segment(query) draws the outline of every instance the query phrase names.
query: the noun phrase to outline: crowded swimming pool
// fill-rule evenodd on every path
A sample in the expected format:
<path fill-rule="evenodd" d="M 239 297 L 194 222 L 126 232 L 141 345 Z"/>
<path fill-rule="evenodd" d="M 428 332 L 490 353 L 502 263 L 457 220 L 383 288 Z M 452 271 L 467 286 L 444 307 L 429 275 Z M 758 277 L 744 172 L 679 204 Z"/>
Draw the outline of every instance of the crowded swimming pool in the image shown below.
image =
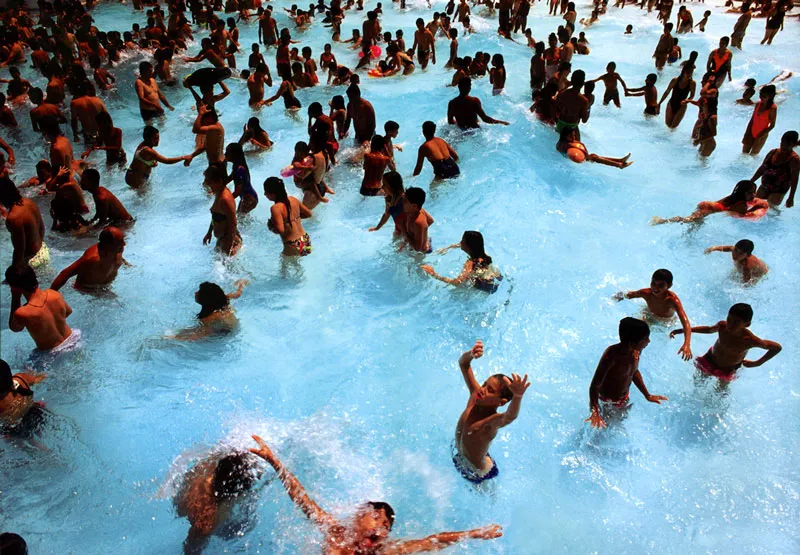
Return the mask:
<path fill-rule="evenodd" d="M 384 211 L 384 201 L 359 195 L 363 171 L 351 139 L 345 138 L 326 182 L 335 192 L 302 223 L 314 244 L 309 257 L 282 257 L 283 244 L 267 227 L 271 203 L 262 196 L 256 210 L 239 218 L 242 248 L 229 258 L 203 243 L 212 199 L 203 188 L 204 154 L 191 163 L 155 167 L 147 186 L 136 191 L 125 184 L 125 168 L 106 169 L 100 154 L 91 155 L 101 179 L 137 220 L 125 230 L 125 267 L 105 294 L 87 295 L 67 286 L 60 290 L 73 310 L 68 324 L 83 333 L 79 348 L 55 357 L 31 356 L 32 338 L 2 326 L 2 357 L 16 371 L 45 372 L 48 378 L 32 388 L 46 406 L 46 420 L 34 437 L 0 441 L 3 529 L 24 535 L 32 553 L 179 553 L 189 527 L 171 503 L 186 470 L 211 452 L 255 447 L 251 434 L 260 435 L 318 503 L 339 517 L 368 499 L 389 501 L 398 515 L 391 535 L 401 538 L 501 524 L 502 538 L 461 544 L 450 551 L 482 553 L 605 553 L 794 552 L 800 540 L 797 371 L 798 231 L 794 209 L 774 208 L 757 221 L 716 214 L 700 225 L 649 226 L 652 216 L 689 215 L 700 201 L 724 198 L 738 181 L 749 179 L 786 131 L 797 129 L 798 79 L 779 82 L 777 122 L 760 156 L 743 156 L 740 141 L 754 108 L 735 104 L 748 77 L 762 85 L 797 61 L 797 21 L 788 21 L 771 46 L 760 46 L 763 20 L 753 19 L 742 51 L 734 50 L 731 82 L 720 87 L 717 144 L 712 156 L 701 158 L 689 138 L 698 109 L 691 105 L 680 127 L 670 131 L 661 116 L 646 120 L 642 98 L 621 97 L 622 109 L 602 105 L 603 83 L 580 138 L 591 152 L 632 158 L 627 169 L 572 163 L 556 150 L 557 134 L 530 112 L 530 49 L 520 33 L 513 44 L 496 34 L 497 19 L 475 6 L 471 34 L 459 37 L 459 55 L 502 52 L 508 76 L 504 94 L 495 97 L 486 77 L 471 86 L 489 116 L 511 123 L 464 131 L 446 123 L 447 104 L 455 95 L 444 35 L 437 38 L 437 64 L 403 77 L 361 78 L 361 93 L 375 108 L 379 133 L 388 119 L 400 124 L 395 161 L 406 186 L 425 189 L 433 254 L 398 252 L 390 227 L 370 233 Z M 727 389 L 700 377 L 677 353 L 682 341 L 667 336 L 678 324 L 651 323 L 650 345 L 641 354 L 641 370 L 650 391 L 669 397 L 662 405 L 648 403 L 634 390 L 628 417 L 602 430 L 590 429 L 587 391 L 604 348 L 618 341 L 617 326 L 623 316 L 644 317 L 642 301 L 614 302 L 614 293 L 647 287 L 658 268 L 668 268 L 692 326 L 723 321 L 734 302 L 753 306 L 752 333 L 781 343 L 784 351 L 761 368 L 744 368 Z M 527 374 L 531 382 L 516 422 L 499 432 L 490 451 L 501 473 L 476 489 L 453 468 L 453 431 L 469 397 L 457 361 L 479 339 L 487 353 L 473 365 L 479 383 L 493 374 Z M 266 465 L 262 477 L 225 529 L 210 539 L 205 553 L 318 553 L 322 537 L 297 509 Z M 226 79 L 232 95 L 216 104 L 230 143 L 254 114 L 275 146 L 246 156 L 255 191 L 292 161 L 296 141 L 308 141 L 306 108 L 313 102 L 327 103 L 347 88 L 327 86 L 321 69 L 319 86 L 296 91 L 302 110 L 288 113 L 280 102 L 253 110 L 244 79 Z M 593 80 L 612 59 L 629 87 L 639 87 L 654 69 L 651 55 L 662 29 L 655 16 L 632 6 L 612 8 L 586 31 L 592 53 L 571 60 Z M 235 333 L 203 341 L 178 342 L 164 338 L 196 323 L 198 283 L 210 281 L 231 292 L 242 278 L 249 282 L 233 305 L 239 323 Z M 493 294 L 431 280 L 419 267 L 430 263 L 438 274 L 456 277 L 465 259 L 456 249 L 441 255 L 434 251 L 460 241 L 465 230 L 480 230 L 493 263 L 504 277 Z M 133 73 L 152 54 L 136 51 L 110 70 L 118 80 L 114 89 L 98 92 L 120 130 L 130 162 L 143 135 Z M 186 156 L 194 147 L 195 102 L 187 88 L 159 85 L 175 111 L 157 123 L 162 156 Z M 17 156 L 12 178 L 17 185 L 30 177 L 49 147 L 28 125 L 28 102 L 13 108 L 21 129 L 1 131 Z M 699 51 L 698 94 L 703 62 L 739 17 L 716 3 L 689 3 L 695 14 L 712 9 L 706 32 L 678 35 L 684 56 Z M 435 181 L 429 165 L 412 178 L 425 120 L 459 153 L 460 177 Z M 36 271 L 43 288 L 97 240 L 96 232 L 77 237 L 50 231 L 46 216 L 51 262 Z M 747 237 L 770 270 L 756 285 L 741 284 L 726 254 L 703 254 L 711 245 L 731 245 Z M 412 2 L 406 11 L 384 1 L 383 30 L 403 29 L 410 48 L 416 19 L 444 9 L 444 2 Z M 331 34 L 319 21 L 299 32 L 282 9 L 291 3 L 274 2 L 276 20 L 318 59 Z M 126 5 L 104 2 L 91 12 L 98 29 L 123 31 L 146 18 Z M 535 38 L 543 41 L 561 21 L 536 2 L 527 21 Z M 241 69 L 258 34 L 255 19 L 240 23 Z M 358 51 L 334 42 L 338 63 L 355 68 Z M 350 10 L 342 25 L 343 39 L 362 24 L 362 14 Z M 695 356 L 704 354 L 716 337 L 695 334 L 691 342 Z M 658 75 L 659 98 L 679 69 L 676 62 Z M 279 87 L 273 49 L 261 48 L 275 79 L 267 98 Z M 176 57 L 173 72 L 179 79 L 198 68 Z M 0 247 L 7 267 L 13 251 L 9 233 L 2 233 Z M 22 76 L 44 90 L 48 80 L 24 66 Z M 8 320 L 11 294 L 2 287 L 0 322 Z M 206 32 L 197 30 L 186 55 L 195 55 Z M 592 5 L 580 3 L 577 16 L 589 17 Z M 288 194 L 302 196 L 286 177 Z M 49 201 L 36 199 L 47 215 Z"/>

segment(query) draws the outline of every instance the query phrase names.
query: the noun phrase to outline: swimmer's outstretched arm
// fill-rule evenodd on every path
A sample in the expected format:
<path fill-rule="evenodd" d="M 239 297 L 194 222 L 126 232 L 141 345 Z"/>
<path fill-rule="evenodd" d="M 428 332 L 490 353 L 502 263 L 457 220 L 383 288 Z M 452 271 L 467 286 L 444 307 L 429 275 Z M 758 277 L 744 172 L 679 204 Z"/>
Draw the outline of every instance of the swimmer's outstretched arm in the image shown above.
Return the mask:
<path fill-rule="evenodd" d="M 430 265 L 424 265 L 420 268 L 435 279 L 451 285 L 459 285 L 465 282 L 473 272 L 473 264 L 471 260 L 467 260 L 460 275 L 455 278 L 448 278 L 437 274 Z"/>
<path fill-rule="evenodd" d="M 467 531 L 439 533 L 420 540 L 413 540 L 401 541 L 390 544 L 381 552 L 386 555 L 398 555 L 442 550 L 458 542 L 469 539 L 494 539 L 502 536 L 502 527 L 496 524 Z"/>
<path fill-rule="evenodd" d="M 724 322 L 719 322 L 712 326 L 695 326 L 690 328 L 691 333 L 708 334 L 718 333 L 721 324 L 724 324 Z M 676 336 L 684 333 L 684 329 L 674 329 L 670 334 L 670 338 L 674 338 Z"/>
<path fill-rule="evenodd" d="M 69 279 L 77 274 L 83 262 L 83 255 L 79 259 L 60 272 L 51 284 L 50 289 L 57 291 L 64 286 Z"/>
<path fill-rule="evenodd" d="M 282 464 L 274 455 L 263 439 L 253 434 L 252 438 L 258 443 L 258 449 L 252 448 L 249 451 L 262 458 L 275 469 L 278 477 L 283 484 L 288 494 L 295 504 L 302 510 L 305 515 L 322 529 L 327 529 L 337 523 L 333 516 L 323 510 L 310 498 L 301 484 Z"/>
<path fill-rule="evenodd" d="M 241 295 L 245 286 L 248 284 L 248 280 L 244 279 L 240 279 L 235 282 L 236 287 L 237 285 L 237 290 L 233 292 L 227 294 L 226 296 L 229 300 L 234 299 L 238 299 Z"/>
<path fill-rule="evenodd" d="M 713 246 L 706 249 L 705 248 L 704 254 L 709 254 L 713 252 L 732 252 L 734 247 L 732 246 Z"/>
<path fill-rule="evenodd" d="M 632 381 L 643 395 L 645 399 L 652 403 L 661 404 L 661 401 L 665 401 L 669 399 L 665 396 L 657 395 L 650 394 L 645 385 L 642 377 L 640 371 L 637 370 L 632 377 Z"/>
<path fill-rule="evenodd" d="M 472 360 L 483 357 L 484 349 L 482 341 L 478 340 L 472 348 L 462 354 L 458 361 L 462 374 L 471 396 L 476 390 L 480 389 L 480 385 L 475 378 L 471 365 Z"/>

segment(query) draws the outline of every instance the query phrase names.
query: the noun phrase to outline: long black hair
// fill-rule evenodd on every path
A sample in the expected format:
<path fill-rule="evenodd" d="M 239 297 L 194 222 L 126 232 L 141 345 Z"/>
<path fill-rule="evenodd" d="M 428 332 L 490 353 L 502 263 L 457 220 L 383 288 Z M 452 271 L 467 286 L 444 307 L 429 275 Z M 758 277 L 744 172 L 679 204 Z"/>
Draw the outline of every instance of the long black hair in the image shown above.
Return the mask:
<path fill-rule="evenodd" d="M 471 259 L 476 260 L 481 260 L 481 263 L 487 265 L 492 263 L 492 259 L 485 251 L 483 235 L 477 231 L 465 231 L 462 237 L 462 241 Z"/>
<path fill-rule="evenodd" d="M 229 300 L 227 296 L 219 285 L 209 282 L 204 282 L 200 284 L 197 299 L 198 303 L 202 306 L 197 318 L 202 319 L 220 310 L 227 308 L 229 305 Z"/>
<path fill-rule="evenodd" d="M 729 207 L 739 202 L 746 202 L 748 194 L 754 192 L 756 189 L 756 185 L 754 182 L 747 180 L 740 180 L 735 186 L 731 194 L 721 200 L 720 203 L 727 207 Z"/>
<path fill-rule="evenodd" d="M 285 206 L 287 211 L 287 217 L 291 219 L 291 205 L 283 180 L 277 177 L 268 177 L 264 183 L 264 190 L 265 194 L 272 194 L 276 196 L 278 202 L 282 202 Z"/>

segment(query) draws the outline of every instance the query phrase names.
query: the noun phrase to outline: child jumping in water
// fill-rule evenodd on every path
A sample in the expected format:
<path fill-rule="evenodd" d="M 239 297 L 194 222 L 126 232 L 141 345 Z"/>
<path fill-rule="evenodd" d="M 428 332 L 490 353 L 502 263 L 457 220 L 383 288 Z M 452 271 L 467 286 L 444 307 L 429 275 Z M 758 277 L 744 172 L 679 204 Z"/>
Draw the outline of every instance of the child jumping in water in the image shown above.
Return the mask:
<path fill-rule="evenodd" d="M 677 313 L 686 334 L 684 343 L 677 353 L 682 355 L 684 360 L 690 360 L 692 356 L 690 347 L 691 331 L 690 324 L 678 296 L 670 290 L 673 283 L 673 275 L 668 269 L 660 269 L 655 271 L 651 279 L 650 287 L 625 293 L 619 292 L 613 298 L 618 301 L 625 299 L 640 298 L 645 300 L 649 312 L 658 319 L 671 319 Z"/>
<path fill-rule="evenodd" d="M 467 405 L 458 422 L 455 434 L 456 453 L 453 459 L 456 467 L 465 479 L 473 483 L 477 484 L 496 477 L 499 472 L 495 462 L 487 452 L 499 429 L 508 425 L 516 419 L 520 411 L 522 397 L 530 385 L 527 374 L 523 377 L 513 373 L 511 378 L 502 374 L 496 374 L 490 377 L 481 386 L 475 378 L 471 366 L 472 360 L 483 356 L 484 349 L 481 341 L 477 341 L 471 350 L 464 352 L 459 359 L 459 365 L 470 394 Z M 496 409 L 510 403 L 505 413 L 498 413 Z"/>
<path fill-rule="evenodd" d="M 649 344 L 650 327 L 644 321 L 629 317 L 621 319 L 619 326 L 620 343 L 609 346 L 602 355 L 590 385 L 589 393 L 591 415 L 585 421 L 590 423 L 593 428 L 607 428 L 606 421 L 601 414 L 600 401 L 618 410 L 626 410 L 630 407 L 629 400 L 629 390 L 632 382 L 649 402 L 658 404 L 669 399 L 664 396 L 649 394 L 638 368 L 641 351 Z"/>
<path fill-rule="evenodd" d="M 703 373 L 710 376 L 716 377 L 725 382 L 733 381 L 736 377 L 736 371 L 743 366 L 748 368 L 760 366 L 778 354 L 782 349 L 781 345 L 775 342 L 758 338 L 748 328 L 752 322 L 753 311 L 750 305 L 743 303 L 737 303 L 730 308 L 727 318 L 712 326 L 695 326 L 690 330 L 695 333 L 705 334 L 718 333 L 718 338 L 712 348 L 704 355 L 696 359 L 696 367 Z M 760 348 L 768 351 L 759 360 L 746 360 L 745 357 L 750 348 Z M 670 337 L 684 332 L 679 329 L 671 332 Z"/>

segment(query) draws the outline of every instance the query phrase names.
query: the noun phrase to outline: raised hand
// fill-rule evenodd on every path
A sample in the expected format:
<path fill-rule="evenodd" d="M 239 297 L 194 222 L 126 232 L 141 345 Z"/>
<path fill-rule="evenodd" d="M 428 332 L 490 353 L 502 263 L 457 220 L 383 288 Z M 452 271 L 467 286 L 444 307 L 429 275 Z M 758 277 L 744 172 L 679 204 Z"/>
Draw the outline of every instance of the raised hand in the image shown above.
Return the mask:
<path fill-rule="evenodd" d="M 528 377 L 527 373 L 524 377 L 521 377 L 517 374 L 512 373 L 511 382 L 508 387 L 511 391 L 515 397 L 522 397 L 527 390 L 531 385 L 528 381 Z"/>
<path fill-rule="evenodd" d="M 625 293 L 621 291 L 614 294 L 612 297 L 613 300 L 620 301 L 624 300 L 625 296 Z"/>
<path fill-rule="evenodd" d="M 471 351 L 471 355 L 473 359 L 481 358 L 484 353 L 484 347 L 482 341 L 478 340 L 473 347 Z"/>
<path fill-rule="evenodd" d="M 252 437 L 258 445 L 258 449 L 254 448 L 249 448 L 250 452 L 260 457 L 269 462 L 274 459 L 274 455 L 263 439 L 256 435 L 253 435 Z"/>

